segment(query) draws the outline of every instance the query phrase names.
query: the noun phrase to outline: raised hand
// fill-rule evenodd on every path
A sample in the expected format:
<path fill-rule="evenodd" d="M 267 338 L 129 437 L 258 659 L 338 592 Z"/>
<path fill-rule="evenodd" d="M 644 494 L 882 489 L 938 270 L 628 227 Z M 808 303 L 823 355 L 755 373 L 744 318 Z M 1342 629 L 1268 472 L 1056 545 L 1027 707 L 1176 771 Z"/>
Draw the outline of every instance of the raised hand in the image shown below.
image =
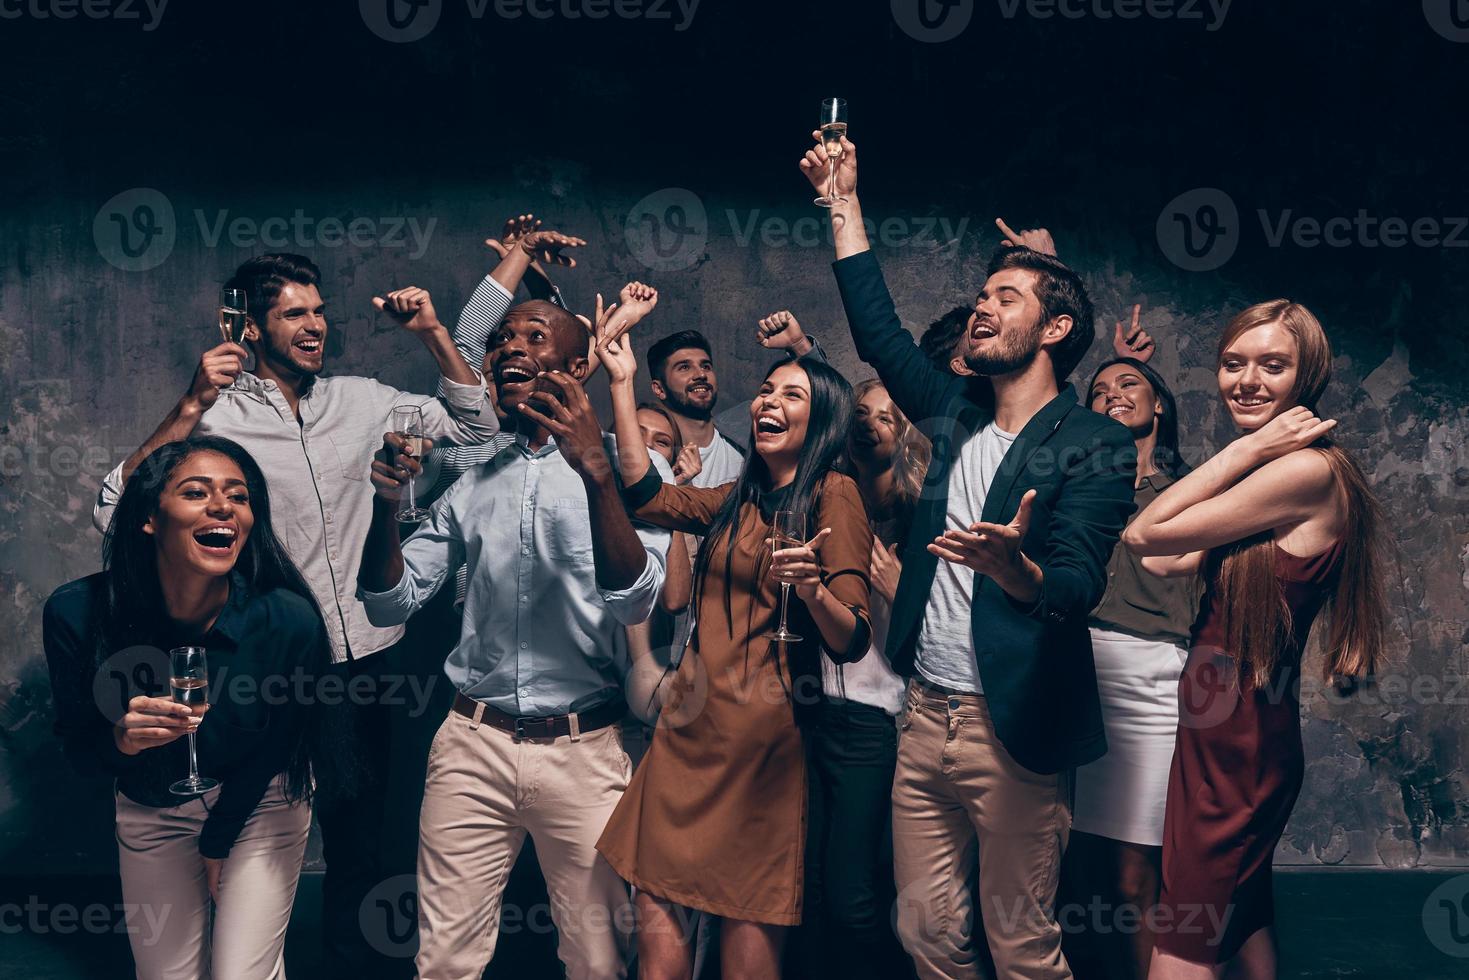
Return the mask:
<path fill-rule="evenodd" d="M 393 318 L 403 327 L 413 333 L 420 333 L 443 329 L 432 304 L 430 293 L 414 285 L 387 293 L 385 297 L 376 295 L 372 301 L 375 308 Z"/>
<path fill-rule="evenodd" d="M 776 584 L 790 584 L 800 599 L 808 600 L 814 597 L 822 584 L 818 554 L 821 543 L 831 534 L 831 528 L 823 528 L 809 541 L 798 547 L 777 549 L 772 552 L 771 575 Z"/>
<path fill-rule="evenodd" d="M 1003 236 L 1002 245 L 1008 247 L 1025 247 L 1040 253 L 1055 256 L 1057 252 L 1051 233 L 1046 228 L 1031 229 L 1016 233 L 1002 218 L 996 218 L 996 224 Z"/>
<path fill-rule="evenodd" d="M 1113 350 L 1116 357 L 1127 357 L 1146 363 L 1155 353 L 1155 343 L 1152 337 L 1140 328 L 1140 304 L 1135 304 L 1132 311 L 1130 328 L 1125 329 L 1122 320 L 1116 321 L 1113 340 Z"/>
<path fill-rule="evenodd" d="M 136 696 L 130 699 L 127 712 L 114 729 L 114 741 L 120 751 L 127 755 L 135 755 L 144 750 L 166 745 L 195 729 L 198 722 L 190 707 L 167 698 Z"/>
<path fill-rule="evenodd" d="M 371 481 L 378 496 L 389 501 L 398 502 L 409 478 L 418 476 L 422 471 L 422 456 L 432 448 L 432 440 L 424 438 L 417 453 L 396 433 L 387 431 L 384 435 L 384 455 L 387 459 L 375 458 L 371 465 Z"/>
<path fill-rule="evenodd" d="M 836 165 L 835 192 L 837 196 L 849 198 L 856 192 L 857 173 L 856 146 L 844 135 L 841 139 L 843 153 L 839 160 L 831 161 L 825 150 L 820 130 L 813 130 L 811 135 L 816 145 L 807 151 L 799 163 L 800 168 L 819 195 L 826 195 L 829 188 L 829 166 Z"/>
<path fill-rule="evenodd" d="M 1023 497 L 1011 522 L 1003 525 L 986 522 L 976 522 L 966 530 L 946 530 L 927 546 L 927 550 L 944 560 L 966 565 L 976 573 L 986 575 L 999 581 L 1014 575 L 1021 563 L 1022 555 L 1021 546 L 1029 527 L 1031 507 L 1037 491 L 1029 490 Z"/>
<path fill-rule="evenodd" d="M 1311 409 L 1304 406 L 1297 406 L 1283 412 L 1253 432 L 1241 437 L 1241 441 L 1246 441 L 1261 464 L 1285 456 L 1292 452 L 1309 447 L 1338 424 L 1334 419 L 1320 420 Z"/>
<path fill-rule="evenodd" d="M 201 410 L 207 410 L 217 401 L 220 390 L 233 384 L 243 369 L 243 364 L 249 353 L 237 343 L 224 343 L 208 350 L 202 356 L 186 397 L 195 401 Z"/>
<path fill-rule="evenodd" d="M 618 340 L 608 341 L 599 339 L 596 348 L 599 360 L 608 374 L 610 384 L 626 383 L 630 384 L 636 376 L 637 368 L 637 361 L 630 338 L 624 337 Z"/>
<path fill-rule="evenodd" d="M 619 304 L 614 304 L 608 311 L 605 326 L 599 313 L 598 337 L 608 341 L 618 341 L 657 306 L 659 295 L 654 287 L 635 281 L 625 285 L 619 294 Z M 612 316 L 612 310 L 618 311 Z"/>
<path fill-rule="evenodd" d="M 500 241 L 506 248 L 511 247 L 522 237 L 540 229 L 541 221 L 532 214 L 526 213 L 507 218 L 501 232 Z M 486 240 L 487 245 L 493 240 Z"/>
<path fill-rule="evenodd" d="M 561 399 L 546 391 L 535 390 L 519 408 L 522 413 L 552 434 L 559 450 L 570 466 L 586 481 L 610 478 L 612 471 L 605 449 L 601 425 L 582 384 L 570 375 L 560 371 L 540 372 L 538 377 L 560 389 Z M 539 408 L 531 408 L 530 401 L 535 401 Z"/>
<path fill-rule="evenodd" d="M 586 240 L 549 230 L 535 230 L 524 233 L 518 240 L 519 246 L 534 260 L 549 266 L 556 265 L 570 268 L 576 265 L 575 259 L 569 255 L 562 254 L 562 250 L 578 248 L 587 244 Z"/>
<path fill-rule="evenodd" d="M 763 346 L 770 349 L 790 350 L 799 356 L 809 351 L 812 345 L 794 315 L 789 310 L 782 310 L 759 320 L 757 324 L 757 340 Z"/>
<path fill-rule="evenodd" d="M 685 443 L 676 457 L 673 463 L 672 471 L 677 485 L 683 485 L 692 481 L 702 470 L 702 460 L 698 446 L 692 443 Z"/>
<path fill-rule="evenodd" d="M 871 554 L 869 574 L 871 586 L 891 605 L 895 599 L 902 568 L 902 563 L 897 559 L 898 544 L 894 543 L 890 549 L 883 546 L 880 541 L 874 538 Z"/>

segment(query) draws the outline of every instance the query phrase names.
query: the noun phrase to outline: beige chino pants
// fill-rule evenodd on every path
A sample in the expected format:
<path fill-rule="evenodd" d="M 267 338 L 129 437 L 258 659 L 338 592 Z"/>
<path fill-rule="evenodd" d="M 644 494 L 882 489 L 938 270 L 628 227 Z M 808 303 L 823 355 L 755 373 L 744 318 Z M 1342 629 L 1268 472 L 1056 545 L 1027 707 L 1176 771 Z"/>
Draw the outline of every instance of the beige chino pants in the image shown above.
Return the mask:
<path fill-rule="evenodd" d="M 220 792 L 219 788 L 170 808 L 146 807 L 116 793 L 116 832 L 125 916 L 138 980 L 284 980 L 284 942 L 304 857 L 310 823 L 309 806 L 285 802 L 278 776 L 245 824 L 222 868 L 218 902 L 211 906 L 203 860 L 198 851 L 198 837 L 205 820 Z"/>
<path fill-rule="evenodd" d="M 616 724 L 575 737 L 516 741 L 510 734 L 452 711 L 435 737 L 430 751 L 421 817 L 418 865 L 419 949 L 416 962 L 420 980 L 467 980 L 479 977 L 493 956 L 504 911 L 507 928 L 556 929 L 559 955 L 571 980 L 611 980 L 625 976 L 635 922 L 627 886 L 594 848 L 627 783 L 631 767 Z M 506 881 L 527 834 L 532 838 L 550 898 L 550 909 L 504 909 L 502 905 Z"/>
<path fill-rule="evenodd" d="M 893 792 L 893 822 L 898 934 L 922 978 L 975 978 L 983 975 L 975 939 L 976 910 L 999 976 L 1005 980 L 1061 980 L 1072 976 L 1061 951 L 1061 932 L 1054 909 L 1061 859 L 1070 829 L 1069 774 L 1039 775 L 1017 764 L 997 739 L 983 695 L 941 696 L 910 682 L 901 730 Z M 976 877 L 980 909 L 973 908 Z"/>

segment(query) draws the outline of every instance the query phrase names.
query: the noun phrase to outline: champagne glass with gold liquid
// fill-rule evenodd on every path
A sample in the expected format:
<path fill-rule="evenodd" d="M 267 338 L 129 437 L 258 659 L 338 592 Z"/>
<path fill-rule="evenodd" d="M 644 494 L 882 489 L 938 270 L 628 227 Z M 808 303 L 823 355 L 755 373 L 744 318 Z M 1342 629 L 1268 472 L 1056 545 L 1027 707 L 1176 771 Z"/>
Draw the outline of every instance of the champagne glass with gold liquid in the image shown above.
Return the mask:
<path fill-rule="evenodd" d="M 813 200 L 816 205 L 829 208 L 841 203 L 846 203 L 848 199 L 838 194 L 836 188 L 836 170 L 843 154 L 842 140 L 848 131 L 847 102 L 843 99 L 831 98 L 822 101 L 819 127 L 825 151 L 828 158 L 828 189 L 826 194 Z"/>

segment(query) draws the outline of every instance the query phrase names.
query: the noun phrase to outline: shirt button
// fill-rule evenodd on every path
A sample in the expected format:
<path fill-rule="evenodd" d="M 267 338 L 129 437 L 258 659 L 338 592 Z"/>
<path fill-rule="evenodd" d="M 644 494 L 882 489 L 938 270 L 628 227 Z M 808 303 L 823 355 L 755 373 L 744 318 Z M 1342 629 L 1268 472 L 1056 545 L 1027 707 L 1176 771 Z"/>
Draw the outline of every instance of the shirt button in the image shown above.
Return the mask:
<path fill-rule="evenodd" d="M 522 641 L 519 645 L 521 649 L 528 649 L 528 642 Z"/>
<path fill-rule="evenodd" d="M 329 556 L 332 561 L 338 561 L 338 555 L 336 552 L 332 552 Z"/>
<path fill-rule="evenodd" d="M 529 698 L 529 690 L 522 688 L 518 690 L 518 694 L 520 698 Z"/>
<path fill-rule="evenodd" d="M 528 595 L 524 595 L 520 596 L 520 601 L 523 602 L 528 602 Z"/>
<path fill-rule="evenodd" d="M 333 514 L 328 510 L 325 514 L 325 519 L 329 524 L 333 519 Z"/>
<path fill-rule="evenodd" d="M 530 549 L 528 548 L 522 548 L 522 554 L 525 555 L 529 555 L 530 553 Z"/>

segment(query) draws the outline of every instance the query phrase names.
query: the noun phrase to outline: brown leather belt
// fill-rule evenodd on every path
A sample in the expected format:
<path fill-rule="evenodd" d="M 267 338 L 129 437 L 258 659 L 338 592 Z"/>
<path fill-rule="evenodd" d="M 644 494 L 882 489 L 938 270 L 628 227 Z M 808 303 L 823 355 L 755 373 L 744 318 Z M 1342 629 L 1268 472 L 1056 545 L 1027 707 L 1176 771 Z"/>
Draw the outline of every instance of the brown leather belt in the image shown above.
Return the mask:
<path fill-rule="evenodd" d="M 571 714 L 539 717 L 518 717 L 507 714 L 489 705 L 472 699 L 461 693 L 456 693 L 452 711 L 472 719 L 481 712 L 479 721 L 512 735 L 517 739 L 551 739 L 572 735 Z M 579 735 L 595 731 L 620 722 L 626 713 L 626 704 L 619 698 L 575 715 Z"/>

